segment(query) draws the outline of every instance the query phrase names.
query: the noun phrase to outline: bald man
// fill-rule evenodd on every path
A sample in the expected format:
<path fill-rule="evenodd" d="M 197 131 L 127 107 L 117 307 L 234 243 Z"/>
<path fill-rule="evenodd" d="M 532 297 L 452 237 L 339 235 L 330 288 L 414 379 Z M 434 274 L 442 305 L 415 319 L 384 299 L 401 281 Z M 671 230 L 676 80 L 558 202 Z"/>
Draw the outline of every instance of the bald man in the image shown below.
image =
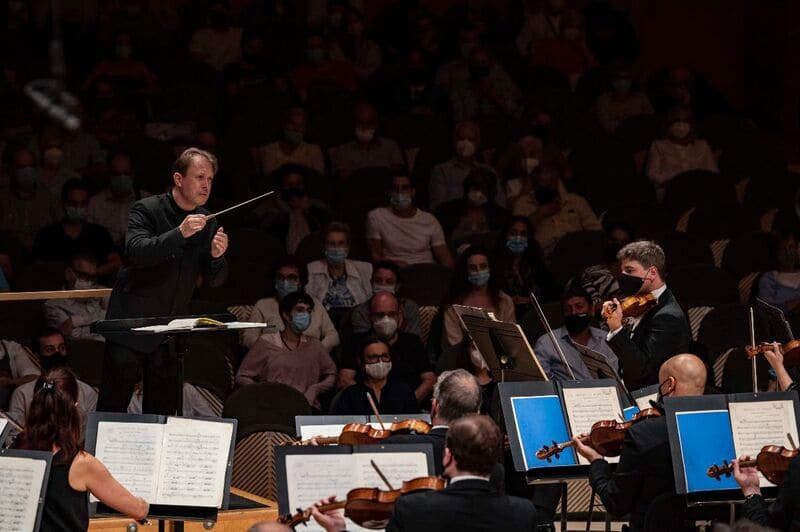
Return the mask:
<path fill-rule="evenodd" d="M 608 462 L 592 448 L 583 444 L 579 436 L 574 438 L 577 452 L 590 461 L 590 483 L 608 512 L 617 517 L 630 513 L 630 531 L 643 531 L 648 508 L 657 496 L 666 493 L 674 493 L 675 488 L 666 419 L 664 415 L 641 421 L 627 430 L 619 462 L 614 473 Z M 660 397 L 674 397 L 699 396 L 703 394 L 706 381 L 706 369 L 701 359 L 691 354 L 680 354 L 667 359 L 661 366 L 658 373 Z"/>
<path fill-rule="evenodd" d="M 286 525 L 276 522 L 261 522 L 253 525 L 249 528 L 247 532 L 291 532 L 292 529 Z"/>

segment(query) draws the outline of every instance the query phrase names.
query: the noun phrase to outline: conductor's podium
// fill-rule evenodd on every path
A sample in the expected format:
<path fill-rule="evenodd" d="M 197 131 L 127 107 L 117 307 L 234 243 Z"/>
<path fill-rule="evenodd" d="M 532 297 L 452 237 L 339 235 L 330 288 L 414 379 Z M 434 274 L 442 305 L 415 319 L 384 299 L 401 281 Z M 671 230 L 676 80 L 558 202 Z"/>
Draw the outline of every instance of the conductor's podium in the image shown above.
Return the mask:
<path fill-rule="evenodd" d="M 276 521 L 278 517 L 278 506 L 277 502 L 254 495 L 232 487 L 231 490 L 230 509 L 219 511 L 218 519 L 212 528 L 204 528 L 204 522 L 190 521 L 185 522 L 185 532 L 202 532 L 208 530 L 220 532 L 240 532 L 246 530 L 255 523 L 266 521 Z M 138 526 L 138 530 L 146 532 L 158 530 L 158 521 L 151 520 L 152 526 L 148 527 L 137 524 L 133 519 L 126 517 L 98 517 L 90 520 L 89 532 L 111 531 L 120 532 L 128 532 L 136 529 L 127 527 L 132 524 Z M 174 529 L 171 522 L 166 522 L 165 530 L 170 532 Z"/>

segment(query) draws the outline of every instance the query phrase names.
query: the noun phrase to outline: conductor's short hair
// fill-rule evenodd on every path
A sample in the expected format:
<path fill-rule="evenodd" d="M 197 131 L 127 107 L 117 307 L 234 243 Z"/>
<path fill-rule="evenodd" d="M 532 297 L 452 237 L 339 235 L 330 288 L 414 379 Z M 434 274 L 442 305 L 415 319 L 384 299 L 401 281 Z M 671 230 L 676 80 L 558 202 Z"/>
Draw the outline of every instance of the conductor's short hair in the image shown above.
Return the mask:
<path fill-rule="evenodd" d="M 185 176 L 195 157 L 205 157 L 211 165 L 214 173 L 216 174 L 218 170 L 218 161 L 215 155 L 205 150 L 193 147 L 190 147 L 183 151 L 178 157 L 173 164 L 173 173 L 178 173 Z"/>

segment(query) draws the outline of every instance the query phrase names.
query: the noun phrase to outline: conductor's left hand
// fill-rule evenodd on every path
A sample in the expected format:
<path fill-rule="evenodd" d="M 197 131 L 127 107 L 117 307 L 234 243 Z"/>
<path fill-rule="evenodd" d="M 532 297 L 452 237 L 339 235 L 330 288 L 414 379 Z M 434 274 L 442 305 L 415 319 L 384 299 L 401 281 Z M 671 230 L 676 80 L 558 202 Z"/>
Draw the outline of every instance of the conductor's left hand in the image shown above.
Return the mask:
<path fill-rule="evenodd" d="M 211 254 L 212 258 L 218 258 L 222 256 L 226 251 L 228 246 L 228 237 L 221 226 L 217 231 L 212 240 L 211 245 Z"/>

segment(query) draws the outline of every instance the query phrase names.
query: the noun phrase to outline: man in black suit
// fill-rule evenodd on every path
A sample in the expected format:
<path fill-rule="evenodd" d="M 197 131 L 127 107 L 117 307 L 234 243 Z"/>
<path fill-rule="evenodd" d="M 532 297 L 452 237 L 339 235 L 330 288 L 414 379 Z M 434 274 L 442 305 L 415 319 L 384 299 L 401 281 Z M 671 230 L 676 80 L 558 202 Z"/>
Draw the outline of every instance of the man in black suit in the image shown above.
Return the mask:
<path fill-rule="evenodd" d="M 190 147 L 178 157 L 173 166 L 173 185 L 170 192 L 142 199 L 134 204 L 129 215 L 124 263 L 119 273 L 109 301 L 106 318 L 114 319 L 184 315 L 188 313 L 188 304 L 199 279 L 212 286 L 220 285 L 226 277 L 227 267 L 224 255 L 228 245 L 228 237 L 215 219 L 207 220 L 209 212 L 201 207 L 208 201 L 218 165 L 216 157 L 209 152 Z M 165 339 L 160 335 L 107 334 L 102 383 L 98 404 L 99 411 L 125 412 L 143 365 L 143 412 L 157 414 L 175 414 L 177 405 L 176 365 L 162 344 Z"/>
<path fill-rule="evenodd" d="M 630 513 L 631 518 L 630 525 L 632 531 L 645 530 L 645 518 L 652 505 L 657 498 L 665 494 L 675 493 L 675 486 L 666 419 L 664 415 L 641 421 L 627 429 L 618 465 L 613 472 L 610 464 L 596 451 L 584 443 L 581 435 L 574 437 L 576 451 L 591 462 L 589 482 L 608 511 L 615 516 L 622 516 Z M 701 359 L 693 354 L 681 354 L 668 359 L 659 369 L 659 396 L 698 396 L 703 394 L 706 381 L 706 369 Z M 667 508 L 669 514 L 679 514 L 684 507 Z M 662 507 L 657 511 L 666 511 Z"/>
<path fill-rule="evenodd" d="M 671 356 L 685 351 L 691 339 L 689 325 L 683 312 L 673 295 L 664 282 L 665 258 L 663 250 L 655 242 L 643 240 L 629 243 L 620 250 L 617 256 L 621 264 L 621 274 L 618 280 L 621 292 L 625 295 L 652 295 L 656 301 L 656 305 L 639 318 L 623 318 L 622 308 L 618 300 L 608 301 L 603 304 L 603 312 L 609 331 L 607 342 L 618 357 L 623 379 L 628 388 L 632 390 L 657 383 L 657 375 L 660 365 Z"/>
<path fill-rule="evenodd" d="M 537 530 L 538 524 L 536 510 L 530 501 L 500 493 L 491 486 L 489 477 L 502 452 L 502 435 L 498 427 L 489 417 L 480 415 L 469 415 L 451 423 L 447 434 L 443 461 L 445 478 L 449 478 L 449 484 L 444 490 L 420 492 L 402 496 L 396 501 L 393 514 L 386 530 L 390 532 L 410 531 L 465 532 L 477 531 L 532 532 Z M 340 514 L 323 514 L 315 509 L 312 515 L 327 531 L 344 531 L 344 521 Z"/>

